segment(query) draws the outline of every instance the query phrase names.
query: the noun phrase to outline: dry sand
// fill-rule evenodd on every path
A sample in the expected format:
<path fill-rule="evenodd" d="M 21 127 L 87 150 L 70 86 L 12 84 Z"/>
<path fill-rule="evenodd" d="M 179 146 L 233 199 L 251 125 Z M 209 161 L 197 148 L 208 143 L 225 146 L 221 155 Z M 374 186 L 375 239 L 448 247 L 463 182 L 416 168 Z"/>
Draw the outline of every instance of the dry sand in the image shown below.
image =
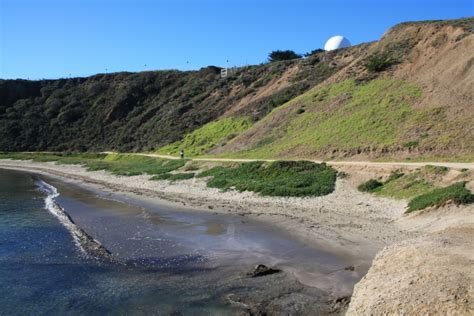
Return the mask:
<path fill-rule="evenodd" d="M 447 206 L 442 209 L 421 212 L 413 215 L 404 215 L 406 201 L 383 198 L 357 191 L 356 184 L 376 174 L 383 174 L 401 166 L 373 166 L 343 165 L 338 167 L 349 174 L 348 179 L 338 179 L 335 191 L 327 196 L 307 198 L 286 198 L 262 197 L 250 192 L 224 192 L 206 187 L 204 180 L 194 179 L 170 183 L 166 181 L 152 181 L 145 175 L 126 177 L 115 176 L 103 171 L 89 172 L 79 165 L 57 165 L 51 162 L 43 163 L 24 161 L 1 160 L 0 168 L 20 169 L 64 177 L 123 194 L 138 195 L 143 199 L 151 199 L 168 205 L 214 212 L 228 212 L 253 217 L 285 230 L 306 242 L 354 261 L 355 272 L 364 275 L 370 266 L 375 255 L 380 251 L 368 273 L 356 286 L 349 309 L 350 315 L 373 314 L 436 314 L 440 311 L 452 314 L 467 314 L 472 307 L 473 295 L 472 285 L 473 273 L 474 207 L 470 206 L 465 207 Z"/>

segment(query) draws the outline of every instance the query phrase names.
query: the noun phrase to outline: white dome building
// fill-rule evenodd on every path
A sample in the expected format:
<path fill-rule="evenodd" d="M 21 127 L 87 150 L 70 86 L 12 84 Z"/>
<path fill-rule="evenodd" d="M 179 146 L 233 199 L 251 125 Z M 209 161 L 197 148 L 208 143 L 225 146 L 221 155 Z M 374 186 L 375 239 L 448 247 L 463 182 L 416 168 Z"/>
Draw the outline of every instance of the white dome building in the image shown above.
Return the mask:
<path fill-rule="evenodd" d="M 324 47 L 324 48 L 326 51 L 330 51 L 342 48 L 350 47 L 351 45 L 350 41 L 346 38 L 346 37 L 338 35 L 330 38 L 326 43 Z"/>

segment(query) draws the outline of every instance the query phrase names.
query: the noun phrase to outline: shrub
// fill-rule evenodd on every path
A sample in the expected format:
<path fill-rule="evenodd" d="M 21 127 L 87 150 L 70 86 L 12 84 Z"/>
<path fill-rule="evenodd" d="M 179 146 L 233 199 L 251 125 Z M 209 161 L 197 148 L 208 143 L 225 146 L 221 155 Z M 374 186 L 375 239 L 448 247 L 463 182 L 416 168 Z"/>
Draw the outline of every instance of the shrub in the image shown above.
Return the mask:
<path fill-rule="evenodd" d="M 387 69 L 396 63 L 396 61 L 387 54 L 385 53 L 379 53 L 381 54 L 376 54 L 369 56 L 366 60 L 364 64 L 364 66 L 368 71 L 373 72 L 380 72 Z"/>
<path fill-rule="evenodd" d="M 468 204 L 474 202 L 474 196 L 465 186 L 465 182 L 459 182 L 454 184 L 447 187 L 435 189 L 427 193 L 421 195 L 411 200 L 408 204 L 408 208 L 406 213 L 409 213 L 418 210 L 424 209 L 432 206 L 437 207 L 444 205 L 446 202 L 451 201 L 458 205 L 463 204 Z"/>
<path fill-rule="evenodd" d="M 419 145 L 419 141 L 410 141 L 405 143 L 404 142 L 403 147 L 407 148 L 411 148 L 416 147 Z"/>
<path fill-rule="evenodd" d="M 358 186 L 358 190 L 362 192 L 373 192 L 378 188 L 384 185 L 380 181 L 373 179 L 371 179 L 363 183 Z"/>
<path fill-rule="evenodd" d="M 203 172 L 197 177 L 211 177 L 206 184 L 210 187 L 219 188 L 225 191 L 231 188 L 234 188 L 239 191 L 251 191 L 259 193 L 266 196 L 320 196 L 328 194 L 334 190 L 337 172 L 329 166 L 308 161 L 278 161 L 269 163 L 258 162 L 243 163 L 231 168 L 221 167 L 216 167 Z"/>
<path fill-rule="evenodd" d="M 449 169 L 448 167 L 442 166 L 426 165 L 423 169 L 424 172 L 429 174 L 436 175 L 445 175 L 447 172 L 448 174 Z"/>
<path fill-rule="evenodd" d="M 285 51 L 279 50 L 275 50 L 277 51 L 273 51 L 270 53 L 268 58 L 269 62 L 273 62 L 280 61 L 296 59 L 303 57 L 291 50 L 283 50 Z"/>
<path fill-rule="evenodd" d="M 315 49 L 309 52 L 304 54 L 305 57 L 308 57 L 312 55 L 324 52 L 324 49 L 318 48 L 319 49 Z"/>

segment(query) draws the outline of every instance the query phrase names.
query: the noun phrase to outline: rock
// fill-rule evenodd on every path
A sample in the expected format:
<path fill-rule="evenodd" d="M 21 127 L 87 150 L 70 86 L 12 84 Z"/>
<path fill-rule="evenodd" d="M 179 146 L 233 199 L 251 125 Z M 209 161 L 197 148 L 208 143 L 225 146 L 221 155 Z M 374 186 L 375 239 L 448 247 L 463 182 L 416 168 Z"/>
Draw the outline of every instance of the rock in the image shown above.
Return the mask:
<path fill-rule="evenodd" d="M 350 296 L 342 296 L 340 297 L 339 297 L 330 302 L 330 305 L 331 313 L 343 313 L 343 311 L 347 310 L 348 307 L 351 299 Z"/>
<path fill-rule="evenodd" d="M 343 269 L 349 271 L 354 271 L 355 269 L 355 267 L 353 266 L 348 266 Z"/>
<path fill-rule="evenodd" d="M 253 278 L 255 277 L 259 277 L 263 276 L 277 273 L 281 272 L 281 270 L 268 267 L 266 265 L 260 264 L 256 266 L 254 270 L 246 274 L 249 276 Z"/>

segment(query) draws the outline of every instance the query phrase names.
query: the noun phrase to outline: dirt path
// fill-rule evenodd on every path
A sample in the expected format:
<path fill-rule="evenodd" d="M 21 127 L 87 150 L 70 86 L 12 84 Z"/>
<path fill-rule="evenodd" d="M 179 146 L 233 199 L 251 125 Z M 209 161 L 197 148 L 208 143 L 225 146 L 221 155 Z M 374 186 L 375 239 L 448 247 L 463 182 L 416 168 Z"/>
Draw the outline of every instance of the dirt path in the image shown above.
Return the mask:
<path fill-rule="evenodd" d="M 327 164 L 335 166 L 352 166 L 369 167 L 392 168 L 419 168 L 427 165 L 442 166 L 455 169 L 469 169 L 474 170 L 474 163 L 468 162 L 467 163 L 461 162 L 460 163 L 454 162 L 382 162 L 360 161 L 325 161 Z M 248 159 L 226 158 L 189 158 L 190 160 L 197 161 L 233 162 L 241 162 L 264 161 L 271 162 L 277 160 L 273 159 Z M 180 157 L 159 154 L 143 153 L 129 153 L 129 154 L 153 157 L 167 159 L 180 159 Z M 317 163 L 320 163 L 324 161 L 312 160 Z M 115 152 L 103 152 L 108 154 L 112 154 Z"/>

